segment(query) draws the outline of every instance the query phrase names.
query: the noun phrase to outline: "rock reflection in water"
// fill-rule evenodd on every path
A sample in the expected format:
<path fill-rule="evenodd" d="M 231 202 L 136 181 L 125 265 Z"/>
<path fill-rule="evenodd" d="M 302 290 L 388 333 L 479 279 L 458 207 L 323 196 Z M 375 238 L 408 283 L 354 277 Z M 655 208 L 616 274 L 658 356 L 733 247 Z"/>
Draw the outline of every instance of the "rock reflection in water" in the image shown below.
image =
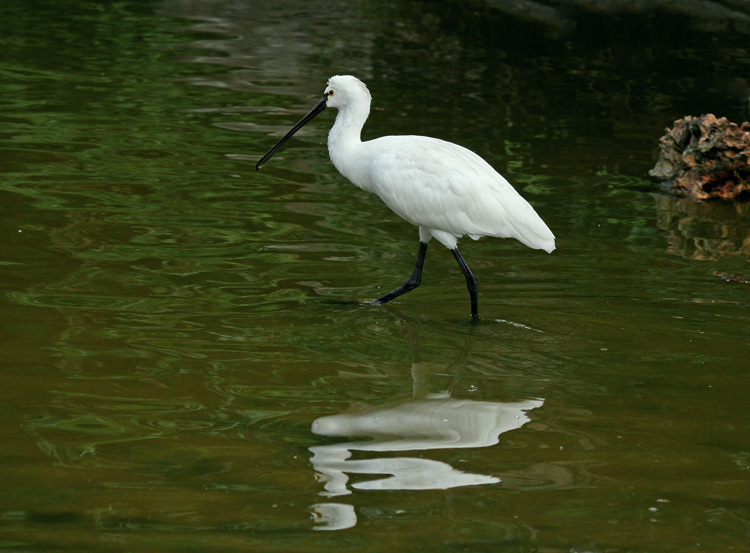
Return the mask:
<path fill-rule="evenodd" d="M 323 496 L 332 497 L 351 494 L 353 490 L 425 490 L 498 483 L 499 477 L 461 471 L 442 461 L 406 456 L 395 456 L 351 460 L 352 451 L 379 452 L 422 451 L 435 449 L 487 447 L 498 443 L 500 434 L 519 428 L 529 421 L 526 412 L 541 406 L 544 400 L 537 399 L 508 403 L 452 399 L 449 392 L 431 393 L 425 390 L 422 363 L 414 363 L 411 370 L 414 383 L 413 397 L 374 406 L 358 407 L 342 414 L 320 417 L 313 422 L 311 431 L 322 436 L 355 438 L 347 442 L 311 447 L 313 467 L 324 486 Z M 348 528 L 357 524 L 353 506 L 341 503 L 321 503 L 313 506 L 316 522 L 323 524 L 315 529 L 328 530 Z M 383 475 L 387 476 L 349 484 L 349 474 Z"/>
<path fill-rule="evenodd" d="M 690 259 L 703 260 L 711 260 L 740 255 L 750 257 L 750 204 L 738 202 L 700 201 L 689 198 L 679 198 L 663 194 L 654 194 L 657 212 L 657 226 L 667 232 L 667 238 L 669 243 L 668 252 Z"/>

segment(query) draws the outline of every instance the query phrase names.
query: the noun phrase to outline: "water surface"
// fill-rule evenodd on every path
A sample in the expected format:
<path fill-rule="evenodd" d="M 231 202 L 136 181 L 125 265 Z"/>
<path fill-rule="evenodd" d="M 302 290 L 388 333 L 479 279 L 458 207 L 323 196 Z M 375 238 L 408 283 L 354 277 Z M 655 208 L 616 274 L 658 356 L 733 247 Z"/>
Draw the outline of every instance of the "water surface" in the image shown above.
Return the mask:
<path fill-rule="evenodd" d="M 749 215 L 746 204 L 693 203 L 664 196 L 646 180 L 663 127 L 682 115 L 712 112 L 738 121 L 747 118 L 747 12 L 716 19 L 660 12 L 647 15 L 533 12 L 443 3 L 284 2 L 271 6 L 237 2 L 9 3 L 0 9 L 0 102 L 0 321 L 2 348 L 0 547 L 13 551 L 518 551 L 743 551 L 750 540 L 750 430 L 747 413 Z M 386 306 L 364 303 L 401 283 L 411 270 L 417 247 L 417 231 L 338 175 L 326 157 L 325 138 L 334 113 L 323 113 L 259 174 L 253 164 L 319 97 L 330 74 L 355 73 L 369 84 L 375 103 L 364 137 L 417 132 L 451 140 L 476 150 L 509 178 L 557 234 L 558 248 L 551 256 L 502 239 L 463 240 L 462 251 L 479 280 L 481 323 L 472 325 L 464 281 L 450 254 L 436 244 L 429 250 L 422 287 Z"/>

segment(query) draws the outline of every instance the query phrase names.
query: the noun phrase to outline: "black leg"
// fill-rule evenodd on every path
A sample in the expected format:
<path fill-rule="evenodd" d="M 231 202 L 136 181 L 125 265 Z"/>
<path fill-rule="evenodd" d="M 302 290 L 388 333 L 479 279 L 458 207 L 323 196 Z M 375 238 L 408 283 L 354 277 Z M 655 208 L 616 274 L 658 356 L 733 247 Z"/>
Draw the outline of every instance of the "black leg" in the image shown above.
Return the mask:
<path fill-rule="evenodd" d="M 476 279 L 457 248 L 450 250 L 458 263 L 465 277 L 471 301 L 471 317 L 478 320 L 478 285 Z"/>
<path fill-rule="evenodd" d="M 420 241 L 419 249 L 414 271 L 404 284 L 370 303 L 375 305 L 385 303 L 403 294 L 412 290 L 420 285 L 422 272 L 428 244 Z"/>

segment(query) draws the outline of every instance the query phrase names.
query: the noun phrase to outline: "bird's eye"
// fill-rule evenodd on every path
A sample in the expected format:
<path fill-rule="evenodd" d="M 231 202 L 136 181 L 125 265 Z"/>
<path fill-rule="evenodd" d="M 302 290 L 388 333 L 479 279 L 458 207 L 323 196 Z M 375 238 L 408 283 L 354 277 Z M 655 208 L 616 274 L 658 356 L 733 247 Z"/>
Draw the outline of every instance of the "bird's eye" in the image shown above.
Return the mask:
<path fill-rule="evenodd" d="M 328 94 L 329 96 L 330 97 L 334 95 L 334 90 L 329 90 Z"/>

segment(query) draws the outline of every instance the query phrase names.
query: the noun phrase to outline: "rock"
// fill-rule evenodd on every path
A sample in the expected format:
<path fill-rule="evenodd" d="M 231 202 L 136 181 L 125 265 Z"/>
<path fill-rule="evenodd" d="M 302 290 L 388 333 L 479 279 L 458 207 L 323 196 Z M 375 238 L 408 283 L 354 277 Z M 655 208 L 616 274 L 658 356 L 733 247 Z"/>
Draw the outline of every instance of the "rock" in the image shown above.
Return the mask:
<path fill-rule="evenodd" d="M 667 191 L 679 196 L 687 196 L 699 199 L 719 198 L 724 199 L 750 199 L 750 121 L 738 126 L 724 118 L 716 118 L 712 113 L 698 117 L 688 116 L 675 122 L 673 129 L 666 129 L 666 133 L 659 141 L 659 158 L 655 167 L 649 171 L 649 176 L 662 184 Z"/>

